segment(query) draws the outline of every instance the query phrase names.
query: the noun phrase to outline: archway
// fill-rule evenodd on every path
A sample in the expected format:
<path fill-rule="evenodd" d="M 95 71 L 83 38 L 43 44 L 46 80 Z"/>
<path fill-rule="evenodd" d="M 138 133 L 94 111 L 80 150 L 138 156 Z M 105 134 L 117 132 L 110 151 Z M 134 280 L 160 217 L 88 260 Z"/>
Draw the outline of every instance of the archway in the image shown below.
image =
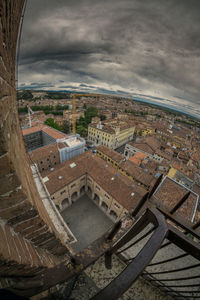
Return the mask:
<path fill-rule="evenodd" d="M 60 209 L 59 205 L 56 205 L 57 210 L 60 211 Z"/>
<path fill-rule="evenodd" d="M 78 195 L 77 191 L 73 193 L 71 197 L 72 202 L 75 202 L 78 196 Z"/>
<path fill-rule="evenodd" d="M 104 202 L 102 202 L 101 206 L 104 211 L 107 211 L 108 209 L 108 205 Z"/>
<path fill-rule="evenodd" d="M 94 197 L 94 199 L 93 199 L 95 203 L 99 205 L 100 198 L 99 197 L 95 192 Z"/>
<path fill-rule="evenodd" d="M 69 206 L 69 200 L 70 199 L 66 198 L 62 201 L 62 210 L 63 210 Z"/>
<path fill-rule="evenodd" d="M 92 198 L 92 190 L 90 186 L 88 186 L 87 192 L 90 198 Z"/>
<path fill-rule="evenodd" d="M 83 195 L 85 192 L 85 185 L 81 187 L 80 191 L 80 195 Z"/>
<path fill-rule="evenodd" d="M 110 212 L 110 216 L 115 220 L 119 217 L 118 216 L 115 211 L 111 210 Z"/>

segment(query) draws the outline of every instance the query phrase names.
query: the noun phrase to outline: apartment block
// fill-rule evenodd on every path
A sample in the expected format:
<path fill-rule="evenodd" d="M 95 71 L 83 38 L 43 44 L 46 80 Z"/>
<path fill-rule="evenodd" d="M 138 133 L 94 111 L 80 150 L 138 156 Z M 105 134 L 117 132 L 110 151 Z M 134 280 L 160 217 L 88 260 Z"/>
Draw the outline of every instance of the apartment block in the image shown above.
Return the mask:
<path fill-rule="evenodd" d="M 132 140 L 134 135 L 135 127 L 134 123 L 130 121 L 128 121 L 113 119 L 115 120 L 111 120 L 97 123 L 90 124 L 88 128 L 88 141 L 89 141 L 96 145 L 104 145 L 110 148 L 115 149 L 119 147 L 127 142 Z"/>

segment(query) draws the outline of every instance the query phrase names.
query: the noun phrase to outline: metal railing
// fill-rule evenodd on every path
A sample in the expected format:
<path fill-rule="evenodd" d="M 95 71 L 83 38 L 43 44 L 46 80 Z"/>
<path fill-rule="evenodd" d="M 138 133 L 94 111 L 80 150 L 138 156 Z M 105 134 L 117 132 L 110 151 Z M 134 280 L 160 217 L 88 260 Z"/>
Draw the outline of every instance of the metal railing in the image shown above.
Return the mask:
<path fill-rule="evenodd" d="M 195 224 L 183 221 L 176 212 L 180 206 L 188 199 L 189 193 L 184 196 L 170 211 L 168 211 L 151 203 L 149 196 L 153 194 L 152 191 L 144 196 L 133 211 L 132 215 L 128 215 L 114 225 L 112 229 L 94 242 L 90 246 L 74 256 L 72 260 L 68 263 L 64 262 L 52 269 L 46 270 L 39 275 L 32 278 L 30 283 L 28 278 L 24 283 L 24 288 L 20 285 L 20 291 L 16 283 L 11 290 L 20 295 L 27 296 L 32 296 L 44 291 L 57 284 L 66 282 L 83 271 L 90 265 L 97 261 L 101 256 L 105 255 L 105 265 L 107 269 L 112 268 L 112 257 L 115 253 L 127 264 L 126 268 L 103 289 L 92 298 L 93 300 L 104 299 L 112 300 L 117 299 L 130 288 L 140 275 L 151 284 L 175 299 L 200 299 L 200 233 L 198 228 L 200 227 L 200 220 Z M 155 191 L 158 181 L 152 189 Z"/>

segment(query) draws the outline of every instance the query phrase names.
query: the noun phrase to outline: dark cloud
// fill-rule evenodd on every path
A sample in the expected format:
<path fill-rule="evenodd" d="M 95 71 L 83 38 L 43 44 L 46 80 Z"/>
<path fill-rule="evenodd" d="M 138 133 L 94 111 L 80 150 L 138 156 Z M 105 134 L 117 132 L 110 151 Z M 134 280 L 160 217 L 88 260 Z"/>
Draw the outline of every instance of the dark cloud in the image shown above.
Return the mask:
<path fill-rule="evenodd" d="M 90 85 L 100 92 L 117 91 L 128 93 L 136 93 L 157 97 L 159 102 L 161 98 L 170 98 L 179 105 L 185 101 L 197 109 L 199 104 L 200 68 L 200 16 L 200 0 L 123 0 L 70 0 L 28 0 L 22 35 L 19 69 L 19 83 L 29 85 L 33 82 L 38 82 L 48 88 L 48 83 L 56 89 L 66 86 L 90 88 Z"/>

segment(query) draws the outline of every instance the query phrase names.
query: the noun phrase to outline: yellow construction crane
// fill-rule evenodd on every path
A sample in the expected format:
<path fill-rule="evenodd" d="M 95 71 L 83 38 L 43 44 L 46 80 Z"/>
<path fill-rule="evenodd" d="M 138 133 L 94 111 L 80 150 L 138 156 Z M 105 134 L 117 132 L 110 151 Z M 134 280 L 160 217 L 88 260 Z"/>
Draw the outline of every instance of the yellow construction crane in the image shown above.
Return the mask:
<path fill-rule="evenodd" d="M 76 95 L 75 92 L 73 96 L 72 111 L 72 133 L 75 134 L 76 134 Z"/>

